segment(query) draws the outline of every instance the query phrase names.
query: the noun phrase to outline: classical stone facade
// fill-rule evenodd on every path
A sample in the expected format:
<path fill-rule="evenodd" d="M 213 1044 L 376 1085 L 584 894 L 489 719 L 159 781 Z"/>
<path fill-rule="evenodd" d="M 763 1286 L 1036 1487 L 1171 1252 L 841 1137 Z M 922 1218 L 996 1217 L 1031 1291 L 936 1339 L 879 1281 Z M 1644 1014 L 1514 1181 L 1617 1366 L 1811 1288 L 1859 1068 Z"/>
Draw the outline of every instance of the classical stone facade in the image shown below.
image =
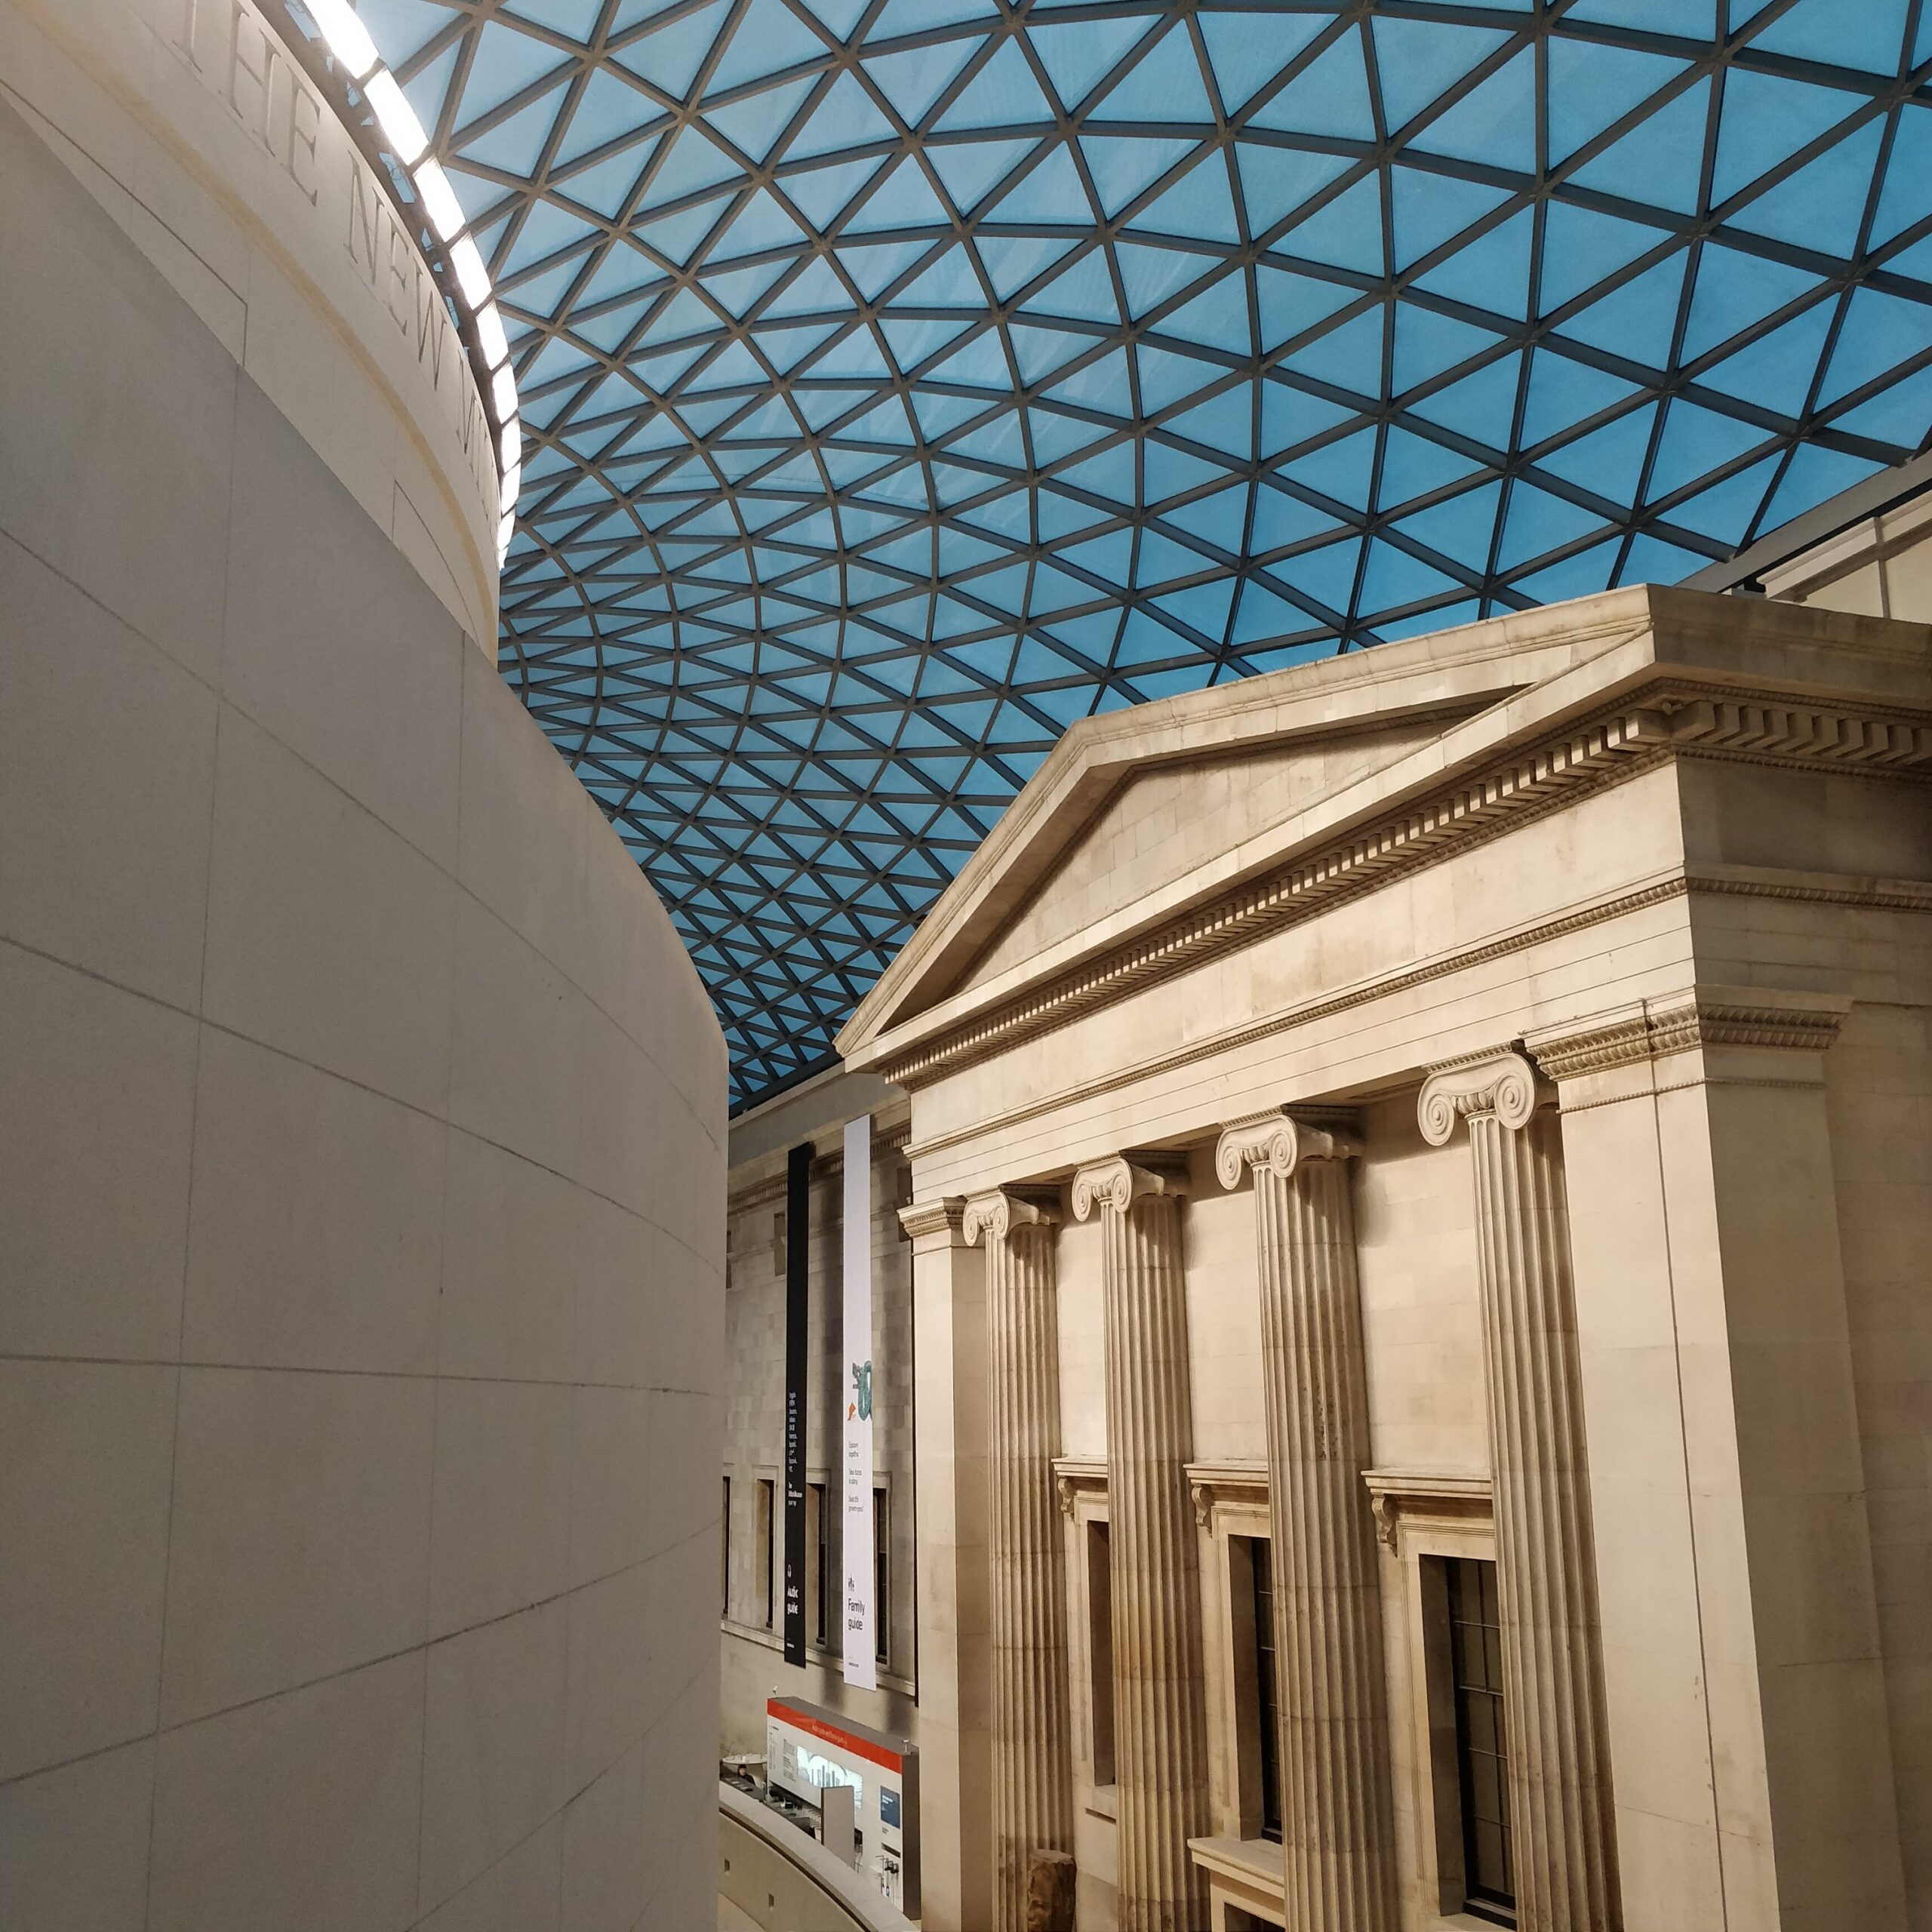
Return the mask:
<path fill-rule="evenodd" d="M 862 1008 L 841 1043 L 849 1066 L 909 1088 L 918 1481 L 919 1644 L 926 1775 L 958 1798 L 952 1873 L 928 1888 L 929 1927 L 1016 1926 L 1010 1876 L 1032 1852 L 1073 1850 L 1080 1930 L 1401 1932 L 1510 1915 L 1526 1932 L 1932 1926 L 1932 1502 L 1924 1451 L 1932 1377 L 1925 1257 L 1932 1249 L 1932 637 L 1920 626 L 1819 608 L 1640 588 L 1093 719 L 1071 731 Z M 940 1671 L 951 1688 L 942 1726 L 923 1692 Z M 1061 1509 L 1042 1536 L 1050 1468 Z"/>

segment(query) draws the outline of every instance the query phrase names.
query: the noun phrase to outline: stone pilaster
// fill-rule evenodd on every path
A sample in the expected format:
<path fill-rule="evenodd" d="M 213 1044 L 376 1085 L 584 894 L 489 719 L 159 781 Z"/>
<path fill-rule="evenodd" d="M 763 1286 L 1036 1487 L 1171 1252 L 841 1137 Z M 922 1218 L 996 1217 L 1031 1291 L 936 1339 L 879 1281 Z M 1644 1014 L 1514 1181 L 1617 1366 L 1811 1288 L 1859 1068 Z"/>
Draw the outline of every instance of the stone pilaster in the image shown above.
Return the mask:
<path fill-rule="evenodd" d="M 988 1482 L 992 1739 L 992 1816 L 995 1932 L 1023 1932 L 1029 1856 L 1036 1850 L 1073 1851 L 1073 1805 L 1064 1546 L 1051 1463 L 1061 1448 L 1054 1205 L 1049 1195 L 1003 1189 L 971 1198 L 965 1206 L 964 1238 L 986 1245 L 988 1355 Z"/>
<path fill-rule="evenodd" d="M 1073 1180 L 1073 1211 L 1081 1221 L 1100 1214 L 1105 1236 L 1106 1370 L 1118 1807 L 1117 1923 L 1120 1932 L 1206 1932 L 1208 1910 L 1204 1884 L 1188 1852 L 1188 1840 L 1208 1829 L 1209 1798 L 1196 1533 L 1185 1471 L 1192 1447 L 1180 1203 L 1186 1186 L 1185 1163 L 1175 1155 L 1137 1154 L 1081 1168 Z"/>
<path fill-rule="evenodd" d="M 1908 1874 L 1923 1774 L 1895 1752 L 1887 1716 L 1883 1556 L 1875 1574 L 1872 1415 L 1854 1378 L 1859 1348 L 1884 1349 L 1875 1331 L 1860 1338 L 1860 1281 L 1873 1228 L 1850 1220 L 1872 1209 L 1900 1159 L 1924 1161 L 1921 1146 L 1887 1142 L 1886 1078 L 1869 1057 L 1832 1066 L 1842 1023 L 1854 1055 L 1869 1056 L 1886 1023 L 1841 994 L 1703 982 L 1549 1026 L 1524 1044 L 1559 1094 L 1589 1463 L 1607 1705 L 1616 1753 L 1617 1844 L 1626 1922 L 1686 1932 L 1738 1932 L 1740 1900 L 1775 1901 L 1786 1921 L 1897 1932 L 1912 1921 Z"/>
<path fill-rule="evenodd" d="M 1229 1125 L 1217 1147 L 1217 1173 L 1229 1189 L 1254 1168 L 1275 1584 L 1274 1604 L 1280 1712 L 1285 1918 L 1291 1932 L 1393 1932 L 1398 1913 L 1379 1586 L 1369 1500 L 1360 1477 L 1369 1460 L 1364 1370 L 1348 1160 L 1360 1149 L 1348 1134 L 1276 1112 Z"/>
<path fill-rule="evenodd" d="M 1439 1069 L 1423 1084 L 1418 1107 L 1423 1134 L 1432 1145 L 1446 1145 L 1461 1120 L 1468 1121 L 1475 1199 L 1500 1604 L 1518 1919 L 1520 1932 L 1614 1932 L 1620 1921 L 1574 1304 L 1558 1121 L 1541 1100 L 1533 1067 L 1521 1055 L 1505 1051 Z"/>
<path fill-rule="evenodd" d="M 991 1923 L 991 1759 L 986 1486 L 987 1386 L 984 1254 L 964 1241 L 965 1201 L 958 1196 L 918 1200 L 900 1212 L 913 1249 L 915 1537 L 921 1792 L 921 1924 L 940 1932 L 979 1932 Z"/>

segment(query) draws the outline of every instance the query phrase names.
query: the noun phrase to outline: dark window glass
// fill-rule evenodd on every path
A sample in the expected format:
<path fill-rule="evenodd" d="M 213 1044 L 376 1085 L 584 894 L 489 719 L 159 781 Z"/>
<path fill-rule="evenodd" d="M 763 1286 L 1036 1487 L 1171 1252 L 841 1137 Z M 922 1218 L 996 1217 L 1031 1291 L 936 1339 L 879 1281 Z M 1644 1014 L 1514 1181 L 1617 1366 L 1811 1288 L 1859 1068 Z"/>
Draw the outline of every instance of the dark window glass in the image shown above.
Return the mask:
<path fill-rule="evenodd" d="M 874 1615 L 876 1661 L 881 1665 L 889 1662 L 890 1604 L 889 1585 L 890 1527 L 888 1490 L 881 1487 L 875 1488 L 873 1525 L 875 1580 Z"/>
<path fill-rule="evenodd" d="M 756 1495 L 756 1569 L 755 1587 L 762 1606 L 762 1622 L 767 1628 L 771 1627 L 774 1620 L 773 1549 L 772 1542 L 774 1531 L 774 1484 L 771 1479 L 758 1479 Z"/>
<path fill-rule="evenodd" d="M 1466 1897 L 1471 1909 L 1506 1911 L 1514 1906 L 1513 1856 L 1508 1795 L 1508 1761 L 1496 1565 L 1491 1562 L 1453 1558 L 1446 1562 L 1456 1730 L 1463 1827 Z"/>
<path fill-rule="evenodd" d="M 728 1615 L 730 1607 L 731 1534 L 731 1480 L 728 1475 L 723 1480 L 721 1528 L 721 1614 Z"/>
<path fill-rule="evenodd" d="M 1106 1786 L 1115 1783 L 1111 1583 L 1110 1530 L 1108 1523 L 1089 1522 L 1086 1541 L 1089 1637 L 1092 1775 L 1096 1786 Z"/>
<path fill-rule="evenodd" d="M 827 1506 L 827 1486 L 823 1484 L 808 1484 L 812 1522 L 815 1567 L 814 1642 L 822 1647 L 830 1641 L 832 1574 L 830 1512 Z"/>
<path fill-rule="evenodd" d="M 1283 1835 L 1279 1772 L 1279 1724 L 1277 1665 L 1272 1610 L 1271 1543 L 1263 1537 L 1249 1539 L 1253 1589 L 1257 1701 L 1263 1837 L 1279 1843 Z"/>

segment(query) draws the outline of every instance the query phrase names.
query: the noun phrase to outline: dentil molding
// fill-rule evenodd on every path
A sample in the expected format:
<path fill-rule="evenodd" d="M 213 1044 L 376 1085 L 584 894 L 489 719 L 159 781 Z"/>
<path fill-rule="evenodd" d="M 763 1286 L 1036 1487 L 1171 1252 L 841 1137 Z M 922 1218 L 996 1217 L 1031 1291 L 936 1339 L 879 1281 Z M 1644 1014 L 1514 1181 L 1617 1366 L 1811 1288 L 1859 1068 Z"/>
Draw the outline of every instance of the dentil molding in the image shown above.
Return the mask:
<path fill-rule="evenodd" d="M 1527 1038 L 1526 1047 L 1544 1073 L 1556 1081 L 1574 1080 L 1634 1063 L 1702 1048 L 1731 1047 L 1820 1052 L 1831 1046 L 1852 1003 L 1849 998 L 1820 994 L 1792 994 L 1751 989 L 1706 987 L 1555 1028 L 1542 1029 Z"/>
<path fill-rule="evenodd" d="M 1358 893 L 1370 891 L 1671 758 L 1705 758 L 1924 782 L 1932 773 L 1932 723 L 1918 715 L 1793 703 L 1773 693 L 1715 694 L 1676 682 L 1549 738 L 1231 894 L 1222 897 L 897 1052 L 888 1048 L 873 1069 L 887 1079 L 912 1088 L 1062 1026 L 1082 1013 L 1198 965 Z"/>

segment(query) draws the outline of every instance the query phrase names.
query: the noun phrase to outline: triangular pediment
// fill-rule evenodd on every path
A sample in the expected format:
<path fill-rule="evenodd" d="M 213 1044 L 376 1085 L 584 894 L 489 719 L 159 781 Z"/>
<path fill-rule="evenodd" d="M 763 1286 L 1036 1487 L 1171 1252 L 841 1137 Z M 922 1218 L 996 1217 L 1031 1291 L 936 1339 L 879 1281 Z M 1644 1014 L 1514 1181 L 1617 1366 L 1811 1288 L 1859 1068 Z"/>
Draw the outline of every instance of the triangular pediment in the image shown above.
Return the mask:
<path fill-rule="evenodd" d="M 1114 928 L 1122 914 L 1179 884 L 1228 851 L 1247 845 L 1333 792 L 1427 743 L 1462 710 L 1392 724 L 1371 720 L 1367 728 L 1245 752 L 1233 752 L 1131 769 L 1088 826 L 1074 835 L 1029 894 L 954 983 L 930 989 L 937 998 L 1008 977 L 1032 961 L 1055 953 L 1089 931 Z"/>
<path fill-rule="evenodd" d="M 1271 863 L 1337 799 L 1372 790 L 1377 773 L 1423 763 L 1443 735 L 1649 623 L 1648 591 L 1641 588 L 1384 646 L 1082 721 L 1066 734 L 855 1014 L 839 1041 L 848 1061 L 884 1035 L 957 1023 L 983 1004 L 1044 993 L 1067 971 L 1239 885 Z"/>

